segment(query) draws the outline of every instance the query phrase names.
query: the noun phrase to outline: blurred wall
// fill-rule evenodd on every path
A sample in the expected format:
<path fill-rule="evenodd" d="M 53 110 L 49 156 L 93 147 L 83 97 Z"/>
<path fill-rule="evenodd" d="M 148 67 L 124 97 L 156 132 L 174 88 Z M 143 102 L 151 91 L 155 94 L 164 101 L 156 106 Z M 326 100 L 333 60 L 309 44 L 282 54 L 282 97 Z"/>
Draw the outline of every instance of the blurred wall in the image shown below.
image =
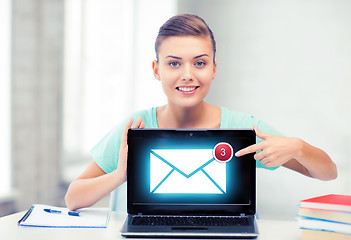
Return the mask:
<path fill-rule="evenodd" d="M 217 75 L 207 99 L 209 103 L 252 114 L 274 127 L 286 136 L 296 136 L 326 151 L 338 165 L 339 179 L 329 182 L 314 180 L 283 168 L 273 172 L 258 169 L 257 174 L 258 212 L 259 216 L 295 218 L 298 200 L 320 194 L 337 193 L 351 194 L 351 165 L 349 160 L 351 145 L 351 110 L 350 106 L 351 72 L 351 2 L 346 0 L 315 0 L 305 1 L 301 0 L 291 1 L 272 0 L 256 1 L 226 0 L 215 1 L 209 0 L 195 1 L 179 0 L 179 13 L 194 13 L 204 18 L 213 31 L 217 42 L 217 56 L 218 66 Z"/>

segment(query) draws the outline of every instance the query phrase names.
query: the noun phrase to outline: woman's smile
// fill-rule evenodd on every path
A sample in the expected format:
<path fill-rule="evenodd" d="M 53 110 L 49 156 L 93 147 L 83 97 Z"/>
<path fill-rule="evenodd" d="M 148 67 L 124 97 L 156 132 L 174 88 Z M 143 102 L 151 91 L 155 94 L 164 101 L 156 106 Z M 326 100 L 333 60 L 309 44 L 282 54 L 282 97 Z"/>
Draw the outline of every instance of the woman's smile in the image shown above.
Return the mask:
<path fill-rule="evenodd" d="M 196 92 L 196 90 L 200 87 L 198 86 L 179 86 L 175 88 L 180 92 L 185 95 L 191 95 Z"/>

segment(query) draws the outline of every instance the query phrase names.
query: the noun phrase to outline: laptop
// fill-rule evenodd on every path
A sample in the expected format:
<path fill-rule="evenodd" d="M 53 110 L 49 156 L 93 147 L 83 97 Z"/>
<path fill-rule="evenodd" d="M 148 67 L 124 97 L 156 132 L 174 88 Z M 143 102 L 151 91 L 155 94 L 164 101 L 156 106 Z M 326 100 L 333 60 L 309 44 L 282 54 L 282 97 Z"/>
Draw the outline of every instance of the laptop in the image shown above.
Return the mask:
<path fill-rule="evenodd" d="M 235 130 L 231 129 L 199 129 L 195 130 L 173 129 L 130 129 L 128 133 L 127 200 L 127 211 L 128 215 L 121 231 L 122 236 L 129 237 L 218 238 L 256 238 L 258 234 L 255 215 L 256 211 L 256 167 L 253 154 L 246 155 L 239 158 L 235 157 L 235 151 L 256 143 L 255 131 L 246 129 Z"/>

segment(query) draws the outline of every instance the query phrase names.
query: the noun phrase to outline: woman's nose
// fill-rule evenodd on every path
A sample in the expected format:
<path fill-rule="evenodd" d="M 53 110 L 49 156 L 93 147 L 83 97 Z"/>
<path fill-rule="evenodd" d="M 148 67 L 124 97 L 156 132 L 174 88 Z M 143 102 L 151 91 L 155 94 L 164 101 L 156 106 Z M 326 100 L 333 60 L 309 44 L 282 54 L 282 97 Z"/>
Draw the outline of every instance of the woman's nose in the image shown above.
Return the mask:
<path fill-rule="evenodd" d="M 183 70 L 182 80 L 185 81 L 192 81 L 193 79 L 193 74 L 191 66 L 191 64 L 185 64 Z"/>

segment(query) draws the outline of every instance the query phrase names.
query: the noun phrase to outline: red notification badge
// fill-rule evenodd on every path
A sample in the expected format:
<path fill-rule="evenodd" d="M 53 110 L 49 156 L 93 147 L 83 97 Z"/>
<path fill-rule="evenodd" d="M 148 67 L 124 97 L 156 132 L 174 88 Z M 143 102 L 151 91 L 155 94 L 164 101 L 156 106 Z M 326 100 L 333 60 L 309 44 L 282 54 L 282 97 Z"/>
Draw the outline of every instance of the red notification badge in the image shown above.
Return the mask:
<path fill-rule="evenodd" d="M 214 148 L 213 151 L 213 155 L 216 160 L 223 163 L 227 162 L 231 160 L 233 156 L 233 149 L 231 145 L 227 143 L 223 142 L 219 142 Z"/>

